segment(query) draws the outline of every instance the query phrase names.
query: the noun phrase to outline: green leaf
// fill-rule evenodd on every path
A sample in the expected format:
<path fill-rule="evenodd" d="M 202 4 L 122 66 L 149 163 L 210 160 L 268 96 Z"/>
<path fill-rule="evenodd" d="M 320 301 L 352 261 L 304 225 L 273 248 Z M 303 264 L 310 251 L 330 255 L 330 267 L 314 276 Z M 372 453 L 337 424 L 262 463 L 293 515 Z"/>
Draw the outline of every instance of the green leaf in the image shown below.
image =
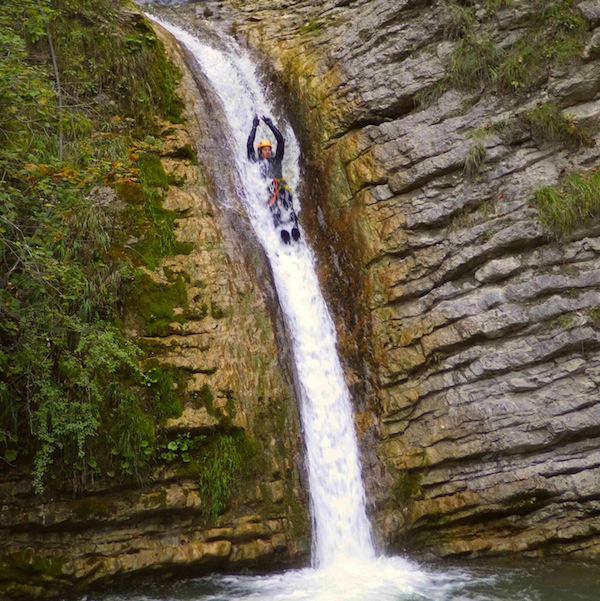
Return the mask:
<path fill-rule="evenodd" d="M 16 459 L 18 455 L 18 450 L 12 449 L 6 449 L 5 454 L 5 459 L 9 462 L 14 462 Z"/>

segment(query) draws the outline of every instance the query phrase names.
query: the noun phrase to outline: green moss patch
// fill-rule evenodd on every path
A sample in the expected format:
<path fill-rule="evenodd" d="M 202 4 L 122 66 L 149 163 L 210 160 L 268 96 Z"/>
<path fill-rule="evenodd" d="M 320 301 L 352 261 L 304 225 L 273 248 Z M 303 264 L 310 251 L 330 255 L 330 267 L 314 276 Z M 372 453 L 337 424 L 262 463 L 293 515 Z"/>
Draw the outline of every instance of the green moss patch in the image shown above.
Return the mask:
<path fill-rule="evenodd" d="M 152 152 L 141 152 L 138 157 L 137 163 L 140 171 L 139 176 L 143 184 L 150 187 L 158 187 L 168 191 L 169 185 L 168 178 L 159 155 Z"/>
<path fill-rule="evenodd" d="M 131 260 L 145 265 L 152 269 L 157 268 L 161 259 L 168 256 L 181 255 L 189 255 L 196 247 L 191 243 L 176 241 L 174 229 L 175 214 L 150 201 L 140 210 L 136 210 L 136 218 L 137 230 L 142 236 L 140 241 L 132 245 L 134 252 L 130 254 Z"/>
<path fill-rule="evenodd" d="M 212 409 L 214 400 L 214 395 L 212 387 L 206 382 L 194 396 L 195 405 L 197 408 L 201 407 L 205 407 L 208 409 Z"/>
<path fill-rule="evenodd" d="M 421 476 L 416 473 L 408 471 L 402 471 L 397 477 L 392 489 L 392 494 L 394 499 L 399 506 L 404 506 L 412 504 L 417 497 L 421 495 Z"/>
<path fill-rule="evenodd" d="M 198 164 L 196 150 L 188 143 L 178 148 L 171 152 L 167 153 L 166 157 L 167 156 L 173 158 L 186 160 L 195 165 Z"/>
<path fill-rule="evenodd" d="M 144 377 L 144 383 L 150 393 L 152 408 L 152 413 L 160 420 L 180 417 L 183 410 L 185 392 L 189 378 L 189 374 L 183 370 L 174 367 L 161 364 L 155 359 L 151 359 L 145 366 Z"/>
<path fill-rule="evenodd" d="M 130 306 L 143 321 L 143 336 L 165 336 L 172 333 L 171 323 L 183 323 L 187 320 L 183 312 L 188 305 L 185 281 L 180 275 L 175 282 L 166 284 L 156 283 L 147 273 L 141 273 L 127 286 L 126 297 Z M 176 313 L 176 308 L 182 309 L 180 313 Z"/>
<path fill-rule="evenodd" d="M 63 578 L 63 570 L 69 559 L 61 556 L 49 558 L 42 555 L 31 547 L 26 549 L 10 551 L 0 553 L 0 588 L 2 582 L 18 583 L 32 587 L 46 585 L 50 581 Z"/>

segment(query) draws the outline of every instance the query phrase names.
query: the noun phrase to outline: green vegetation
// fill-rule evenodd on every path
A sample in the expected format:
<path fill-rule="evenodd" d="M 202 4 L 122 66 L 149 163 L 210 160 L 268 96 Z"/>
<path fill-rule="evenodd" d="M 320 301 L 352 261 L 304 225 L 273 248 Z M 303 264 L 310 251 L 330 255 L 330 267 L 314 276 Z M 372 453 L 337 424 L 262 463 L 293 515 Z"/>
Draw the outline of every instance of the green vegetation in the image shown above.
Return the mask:
<path fill-rule="evenodd" d="M 488 154 L 487 148 L 481 139 L 478 139 L 473 142 L 466 155 L 463 169 L 465 176 L 469 179 L 475 179 L 480 172 L 483 164 L 487 158 Z"/>
<path fill-rule="evenodd" d="M 589 36 L 589 25 L 580 12 L 574 0 L 559 0 L 554 2 L 540 4 L 540 9 L 525 32 L 507 49 L 501 48 L 492 40 L 473 33 L 474 18 L 471 10 L 460 5 L 453 6 L 445 25 L 445 34 L 448 38 L 459 40 L 449 62 L 447 84 L 461 89 L 475 89 L 483 85 L 492 85 L 502 92 L 519 93 L 537 88 L 547 79 L 548 68 L 566 65 L 580 55 Z M 497 1 L 488 3 L 488 18 L 506 2 Z"/>
<path fill-rule="evenodd" d="M 192 458 L 191 453 L 193 449 L 206 440 L 206 436 L 201 435 L 193 436 L 189 432 L 178 434 L 174 439 L 166 441 L 161 444 L 161 449 L 160 458 L 169 463 L 180 461 L 184 463 L 190 463 Z"/>
<path fill-rule="evenodd" d="M 162 365 L 155 359 L 151 359 L 145 363 L 145 370 L 143 378 L 143 383 L 149 391 L 150 395 L 150 402 L 152 413 L 156 420 L 165 420 L 169 418 L 179 417 L 182 414 L 184 401 L 182 397 L 182 392 L 185 388 L 190 375 L 181 370 L 170 366 Z"/>
<path fill-rule="evenodd" d="M 219 515 L 229 508 L 234 495 L 239 489 L 241 478 L 250 470 L 252 457 L 256 454 L 256 450 L 242 432 L 232 431 L 209 437 L 202 449 L 202 454 L 198 460 L 197 469 L 200 482 L 201 490 L 206 499 L 205 516 L 210 523 L 214 523 Z"/>
<path fill-rule="evenodd" d="M 594 141 L 589 130 L 579 125 L 574 117 L 567 115 L 565 116 L 559 107 L 553 103 L 545 103 L 526 113 L 522 117 L 525 122 L 530 126 L 533 138 L 540 142 L 561 143 L 568 147 L 575 148 L 593 145 Z"/>
<path fill-rule="evenodd" d="M 548 228 L 558 237 L 564 236 L 569 232 L 591 220 L 600 216 L 600 169 L 587 174 L 575 172 L 568 173 L 561 180 L 557 186 L 545 186 L 537 190 L 535 197 L 540 213 L 540 222 Z"/>
<path fill-rule="evenodd" d="M 47 584 L 49 577 L 60 578 L 64 567 L 68 564 L 69 558 L 62 556 L 57 556 L 49 558 L 43 556 L 32 548 L 21 550 L 9 547 L 7 551 L 0 552 L 0 573 L 3 582 L 12 582 L 24 586 L 24 590 L 28 592 L 26 587 L 34 587 Z"/>
<path fill-rule="evenodd" d="M 473 7 L 460 4 L 450 4 L 448 14 L 444 21 L 443 25 L 444 37 L 450 40 L 457 40 L 466 37 L 475 24 L 475 12 Z"/>
<path fill-rule="evenodd" d="M 169 184 L 157 154 L 158 121 L 165 119 L 178 121 L 182 103 L 175 97 L 176 74 L 167 62 L 164 51 L 143 16 L 119 10 L 130 4 L 106 0 L 4 0 L 0 14 L 0 372 L 0 452 L 3 470 L 15 462 L 32 466 L 34 486 L 41 493 L 53 478 L 60 484 L 70 480 L 75 490 L 83 489 L 92 477 L 142 478 L 156 452 L 155 424 L 179 411 L 182 403 L 173 397 L 174 377 L 152 365 L 144 374 L 141 350 L 123 335 L 118 304 L 125 283 L 137 277 L 131 268 L 137 265 L 155 266 L 158 258 L 184 250 L 174 239 L 173 228 L 174 215 L 162 209 L 163 194 Z M 123 238 L 125 231 L 134 233 L 138 241 L 132 244 Z M 179 303 L 179 283 L 173 283 Z M 167 318 L 159 312 L 157 322 Z"/>
<path fill-rule="evenodd" d="M 207 524 L 215 524 L 218 516 L 235 506 L 237 495 L 245 495 L 243 483 L 249 478 L 255 478 L 258 472 L 265 469 L 261 462 L 262 455 L 257 452 L 258 446 L 245 436 L 243 430 L 233 429 L 218 430 L 205 434 L 195 434 L 191 432 L 180 432 L 167 438 L 160 443 L 158 453 L 160 460 L 176 469 L 178 474 L 198 479 L 203 500 L 203 517 Z"/>
<path fill-rule="evenodd" d="M 157 283 L 149 275 L 142 271 L 137 271 L 125 288 L 128 301 L 142 320 L 143 336 L 165 336 L 173 331 L 170 324 L 174 322 L 183 323 L 187 320 L 182 312 L 176 315 L 176 308 L 187 308 L 187 295 L 183 278 L 179 276 L 175 282 L 166 284 Z"/>
<path fill-rule="evenodd" d="M 488 85 L 496 81 L 498 71 L 502 62 L 503 52 L 493 41 L 468 34 L 457 42 L 457 45 L 450 59 L 448 70 L 447 81 L 450 86 L 465 89 L 474 89 L 483 84 Z"/>
<path fill-rule="evenodd" d="M 429 107 L 437 101 L 446 91 L 446 84 L 444 81 L 440 81 L 432 85 L 417 92 L 414 99 L 415 106 L 424 109 Z"/>
<path fill-rule="evenodd" d="M 312 20 L 305 23 L 297 32 L 302 35 L 305 34 L 311 34 L 315 35 L 324 29 L 325 23 L 321 21 L 316 20 Z"/>
<path fill-rule="evenodd" d="M 514 4 L 514 0 L 485 0 L 483 4 L 484 4 L 488 15 L 492 15 L 496 12 L 503 9 L 511 6 Z"/>
<path fill-rule="evenodd" d="M 394 485 L 392 491 L 393 496 L 398 505 L 404 507 L 412 504 L 421 491 L 421 476 L 416 473 L 412 473 L 408 471 L 402 471 L 397 477 Z"/>
<path fill-rule="evenodd" d="M 182 103 L 175 93 L 176 81 L 172 67 L 168 63 L 163 49 L 150 26 L 143 16 L 130 10 L 122 12 L 122 7 L 132 8 L 126 0 L 54 0 L 52 4 L 51 24 L 65 97 L 75 98 L 86 112 L 93 111 L 92 119 L 102 122 L 101 132 L 104 128 L 129 133 L 136 137 L 142 137 L 155 132 L 155 116 L 159 115 L 173 122 L 180 122 Z M 26 0 L 25 4 L 36 6 L 37 2 Z"/>
<path fill-rule="evenodd" d="M 592 324 L 592 325 L 595 329 L 600 330 L 600 307 L 596 307 L 586 311 L 586 313 L 591 320 Z"/>
<path fill-rule="evenodd" d="M 198 164 L 197 155 L 196 151 L 190 144 L 186 144 L 183 146 L 178 148 L 167 155 L 172 158 L 184 159 L 189 161 L 192 164 Z"/>

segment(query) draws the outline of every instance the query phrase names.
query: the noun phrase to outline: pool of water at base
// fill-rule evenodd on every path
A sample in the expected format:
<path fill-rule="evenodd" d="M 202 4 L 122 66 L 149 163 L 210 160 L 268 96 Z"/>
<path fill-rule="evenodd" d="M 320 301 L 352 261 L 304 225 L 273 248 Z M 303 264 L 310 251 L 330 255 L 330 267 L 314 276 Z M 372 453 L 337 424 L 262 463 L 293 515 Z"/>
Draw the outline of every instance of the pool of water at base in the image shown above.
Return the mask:
<path fill-rule="evenodd" d="M 251 574 L 219 575 L 159 583 L 141 583 L 128 589 L 80 597 L 80 601 L 521 601 L 600 601 L 600 564 L 565 561 L 478 561 L 426 564 L 395 557 L 378 559 L 367 563 L 352 559 L 342 560 L 326 569 L 315 570 L 307 568 L 266 575 Z"/>

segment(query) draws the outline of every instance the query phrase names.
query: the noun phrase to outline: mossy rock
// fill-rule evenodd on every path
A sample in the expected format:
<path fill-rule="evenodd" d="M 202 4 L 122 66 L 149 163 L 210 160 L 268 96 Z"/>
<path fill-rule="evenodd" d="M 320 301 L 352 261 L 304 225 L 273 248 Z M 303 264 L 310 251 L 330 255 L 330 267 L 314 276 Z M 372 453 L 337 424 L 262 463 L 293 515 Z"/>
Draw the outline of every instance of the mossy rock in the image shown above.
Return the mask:
<path fill-rule="evenodd" d="M 81 499 L 76 501 L 73 507 L 73 517 L 79 522 L 85 522 L 97 518 L 103 518 L 112 515 L 116 509 L 114 504 L 111 500 L 95 497 Z"/>
<path fill-rule="evenodd" d="M 393 498 L 398 505 L 401 506 L 411 505 L 421 494 L 421 475 L 410 471 L 401 471 L 398 475 L 392 489 Z"/>
<path fill-rule="evenodd" d="M 185 400 L 187 385 L 190 376 L 186 371 L 175 367 L 162 364 L 156 359 L 151 359 L 145 366 L 145 381 L 149 394 L 152 407 L 152 414 L 160 420 L 181 417 Z"/>
<path fill-rule="evenodd" d="M 138 182 L 120 182 L 115 184 L 115 188 L 120 198 L 130 204 L 140 204 L 144 202 L 145 198 L 143 186 Z"/>
<path fill-rule="evenodd" d="M 198 164 L 196 152 L 194 148 L 191 144 L 188 143 L 164 155 L 173 158 L 187 160 L 192 164 L 197 165 Z"/>
<path fill-rule="evenodd" d="M 184 323 L 186 319 L 182 312 L 176 315 L 176 308 L 186 309 L 188 304 L 186 288 L 183 278 L 179 275 L 174 283 L 164 284 L 155 282 L 149 275 L 144 273 L 136 278 L 129 286 L 127 292 L 128 307 L 135 312 L 142 322 L 142 333 L 146 336 L 165 336 L 173 332 L 172 323 Z"/>
<path fill-rule="evenodd" d="M 212 408 L 214 400 L 214 395 L 212 387 L 206 382 L 194 395 L 194 399 L 196 407 L 201 407 Z"/>
<path fill-rule="evenodd" d="M 140 169 L 140 178 L 143 184 L 152 187 L 158 187 L 168 191 L 169 185 L 169 180 L 159 155 L 153 152 L 140 152 L 139 157 L 137 162 Z"/>
<path fill-rule="evenodd" d="M 9 582 L 13 584 L 21 584 L 30 587 L 38 585 L 45 585 L 50 581 L 63 579 L 63 569 L 70 559 L 60 556 L 49 558 L 42 555 L 34 549 L 30 547 L 23 549 L 13 550 L 0 553 L 0 582 Z"/>

